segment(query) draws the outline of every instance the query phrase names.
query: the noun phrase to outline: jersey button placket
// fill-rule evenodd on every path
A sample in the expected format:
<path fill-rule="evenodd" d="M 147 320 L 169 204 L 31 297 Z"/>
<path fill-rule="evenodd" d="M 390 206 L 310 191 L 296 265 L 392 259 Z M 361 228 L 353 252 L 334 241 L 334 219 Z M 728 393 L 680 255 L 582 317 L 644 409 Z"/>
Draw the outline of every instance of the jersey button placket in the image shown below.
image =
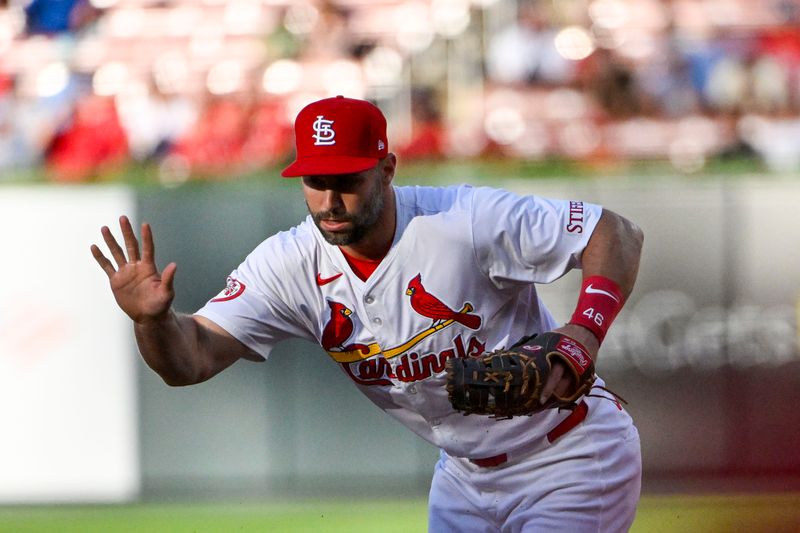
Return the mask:
<path fill-rule="evenodd" d="M 367 294 L 364 298 L 364 302 L 367 306 L 375 303 L 375 297 L 371 294 Z M 376 326 L 382 326 L 382 319 L 379 317 L 372 317 L 371 322 Z"/>

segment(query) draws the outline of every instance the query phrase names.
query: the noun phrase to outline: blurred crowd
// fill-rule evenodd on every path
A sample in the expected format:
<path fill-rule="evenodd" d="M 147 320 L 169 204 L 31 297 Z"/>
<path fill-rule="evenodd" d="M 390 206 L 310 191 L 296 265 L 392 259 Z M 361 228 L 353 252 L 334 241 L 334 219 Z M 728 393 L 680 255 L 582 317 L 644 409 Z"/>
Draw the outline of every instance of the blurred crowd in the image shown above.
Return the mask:
<path fill-rule="evenodd" d="M 225 179 L 282 165 L 292 156 L 292 119 L 301 106 L 315 98 L 338 94 L 371 99 L 389 116 L 391 149 L 407 160 L 503 156 L 533 160 L 566 159 L 601 165 L 620 161 L 667 160 L 682 172 L 697 172 L 715 158 L 754 158 L 773 171 L 800 172 L 800 0 L 279 0 L 0 0 L 0 182 L 31 168 L 53 182 L 80 182 L 121 177 L 132 168 L 153 169 L 149 174 L 168 184 L 193 179 Z"/>

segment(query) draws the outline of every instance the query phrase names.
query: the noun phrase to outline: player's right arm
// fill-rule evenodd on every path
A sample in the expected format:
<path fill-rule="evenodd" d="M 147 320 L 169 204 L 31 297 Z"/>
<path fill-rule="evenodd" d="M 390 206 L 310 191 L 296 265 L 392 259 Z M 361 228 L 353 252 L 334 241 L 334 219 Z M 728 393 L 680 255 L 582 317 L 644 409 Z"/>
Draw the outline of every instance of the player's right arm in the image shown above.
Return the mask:
<path fill-rule="evenodd" d="M 101 229 L 102 236 L 116 265 L 109 260 L 95 244 L 91 246 L 92 255 L 108 277 L 113 294 L 120 308 L 133 320 L 136 339 L 142 358 L 168 385 L 177 386 L 195 384 L 209 379 L 241 358 L 259 361 L 263 359 L 213 322 L 203 317 L 177 313 L 170 307 L 175 296 L 173 283 L 177 266 L 172 262 L 159 272 L 155 263 L 153 238 L 150 226 L 144 223 L 141 230 L 142 239 L 141 256 L 139 245 L 128 218 L 123 216 L 119 220 L 126 250 L 118 243 L 107 226 Z"/>

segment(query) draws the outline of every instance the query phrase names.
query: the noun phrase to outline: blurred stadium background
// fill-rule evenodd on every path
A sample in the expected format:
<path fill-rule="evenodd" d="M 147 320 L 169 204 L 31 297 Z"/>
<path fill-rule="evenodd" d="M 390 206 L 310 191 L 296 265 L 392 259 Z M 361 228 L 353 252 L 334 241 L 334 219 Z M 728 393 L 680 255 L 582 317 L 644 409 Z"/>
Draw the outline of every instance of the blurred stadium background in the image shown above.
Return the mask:
<path fill-rule="evenodd" d="M 425 529 L 425 496 L 437 451 L 387 418 L 358 393 L 319 348 L 298 341 L 281 346 L 267 364 L 240 363 L 208 383 L 185 389 L 168 389 L 138 358 L 128 322 L 116 306 L 87 248 L 122 212 L 154 224 L 160 264 L 179 262 L 177 308 L 192 312 L 222 288 L 226 274 L 265 236 L 295 224 L 306 212 L 295 183 L 277 176 L 292 154 L 291 122 L 298 109 L 315 98 L 338 94 L 374 100 L 390 122 L 390 148 L 400 156 L 399 184 L 466 182 L 506 187 L 514 191 L 599 202 L 639 222 L 648 237 L 638 286 L 603 347 L 599 371 L 627 400 L 643 439 L 644 497 L 635 531 L 800 531 L 800 411 L 794 409 L 800 387 L 800 223 L 800 0 L 2 0 L 0 8 L 0 273 L 7 281 L 0 308 L 0 531 L 417 531 Z M 559 319 L 567 320 L 578 278 L 573 274 L 542 293 Z"/>

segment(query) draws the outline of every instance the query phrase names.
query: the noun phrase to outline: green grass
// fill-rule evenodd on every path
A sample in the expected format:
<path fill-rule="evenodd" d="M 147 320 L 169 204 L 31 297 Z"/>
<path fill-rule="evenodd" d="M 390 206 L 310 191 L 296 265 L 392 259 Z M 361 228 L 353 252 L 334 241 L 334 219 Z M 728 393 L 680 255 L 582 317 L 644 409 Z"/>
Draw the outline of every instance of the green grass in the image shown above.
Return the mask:
<path fill-rule="evenodd" d="M 286 532 L 374 532 L 401 533 L 426 530 L 426 509 L 424 501 L 405 501 L 395 502 L 333 501 L 309 502 L 296 503 L 240 504 L 146 504 L 126 506 L 75 506 L 0 508 L 0 532 L 7 533 L 149 533 Z"/>
<path fill-rule="evenodd" d="M 314 501 L 255 504 L 151 504 L 95 506 L 42 506 L 0 507 L 0 532 L 7 533 L 205 533 L 240 532 L 391 533 L 426 532 L 426 505 L 423 500 L 377 501 L 327 501 Z M 685 533 L 800 533 L 800 494 L 763 496 L 753 495 L 721 496 L 650 496 L 643 497 L 632 533 L 680 532 Z"/>
<path fill-rule="evenodd" d="M 753 495 L 722 496 L 718 495 L 696 496 L 677 496 L 647 497 L 643 498 L 631 533 L 660 533 L 675 532 L 700 533 L 800 533 L 800 494 Z"/>

